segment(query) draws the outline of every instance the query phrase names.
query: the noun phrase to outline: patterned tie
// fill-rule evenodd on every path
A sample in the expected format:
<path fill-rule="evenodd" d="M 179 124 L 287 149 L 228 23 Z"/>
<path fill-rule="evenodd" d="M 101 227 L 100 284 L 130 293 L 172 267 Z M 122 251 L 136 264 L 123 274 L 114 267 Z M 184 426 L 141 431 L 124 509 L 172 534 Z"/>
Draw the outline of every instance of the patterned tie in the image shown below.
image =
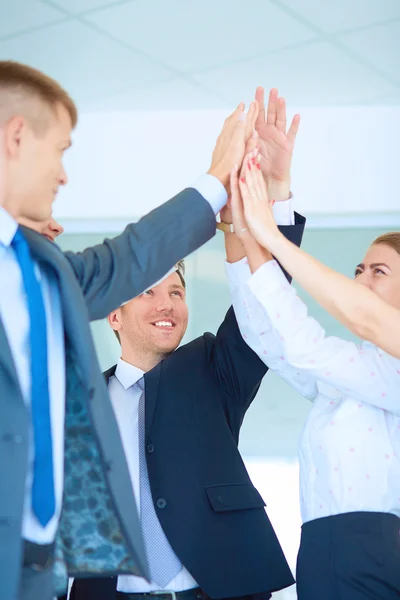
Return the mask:
<path fill-rule="evenodd" d="M 171 547 L 165 535 L 158 518 L 154 507 L 148 475 L 145 450 L 145 401 L 144 378 L 141 378 L 136 384 L 139 388 L 141 392 L 139 403 L 139 420 L 138 424 L 139 432 L 139 461 L 140 483 L 140 515 L 141 527 L 147 556 L 149 565 L 151 580 L 163 588 L 181 571 L 182 565 L 178 558 Z"/>
<path fill-rule="evenodd" d="M 35 276 L 34 265 L 28 245 L 20 229 L 18 229 L 12 241 L 11 245 L 15 252 L 22 274 L 24 286 L 27 298 L 30 326 L 30 333 L 29 337 L 30 345 L 31 387 L 31 409 L 34 445 L 34 457 L 32 495 L 32 509 L 41 525 L 45 527 L 55 513 L 55 501 L 52 444 L 47 363 L 47 337 L 45 309 L 40 285 Z"/>

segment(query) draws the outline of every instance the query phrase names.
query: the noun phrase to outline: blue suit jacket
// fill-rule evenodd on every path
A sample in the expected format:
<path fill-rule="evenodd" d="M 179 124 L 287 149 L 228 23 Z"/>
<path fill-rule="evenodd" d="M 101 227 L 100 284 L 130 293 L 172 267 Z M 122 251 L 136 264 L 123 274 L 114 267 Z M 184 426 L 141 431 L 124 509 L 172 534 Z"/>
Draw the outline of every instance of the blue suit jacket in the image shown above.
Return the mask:
<path fill-rule="evenodd" d="M 35 260 L 54 271 L 58 279 L 65 333 L 66 365 L 65 473 L 63 508 L 56 543 L 55 579 L 57 592 L 62 593 L 66 589 L 67 571 L 72 574 L 148 573 L 132 488 L 127 485 L 129 474 L 117 426 L 104 381 L 100 371 L 88 321 L 105 317 L 109 312 L 140 293 L 167 272 L 175 263 L 210 239 L 215 234 L 215 218 L 209 203 L 195 190 L 188 189 L 125 230 L 120 236 L 78 254 L 62 253 L 58 247 L 30 229 L 23 230 Z M 13 600 L 17 598 L 22 559 L 21 531 L 28 455 L 29 414 L 24 403 L 5 330 L 0 320 L 0 580 L 1 600 Z"/>
<path fill-rule="evenodd" d="M 261 594 L 260 598 L 269 596 L 270 592 L 290 586 L 294 581 L 272 526 L 264 509 L 265 503 L 251 481 L 237 447 L 240 429 L 246 412 L 256 394 L 267 367 L 246 344 L 240 334 L 232 307 L 215 336 L 208 333 L 181 347 L 145 375 L 146 403 L 146 442 L 148 471 L 155 507 L 162 526 L 174 551 L 204 591 L 213 598 L 227 598 Z M 115 600 L 116 578 L 74 581 L 71 600 Z M 290 239 L 300 245 L 305 220 L 298 218 L 295 226 L 281 228 Z M 115 366 L 105 373 L 107 381 L 115 372 Z M 157 503 L 160 498 L 166 502 Z"/>

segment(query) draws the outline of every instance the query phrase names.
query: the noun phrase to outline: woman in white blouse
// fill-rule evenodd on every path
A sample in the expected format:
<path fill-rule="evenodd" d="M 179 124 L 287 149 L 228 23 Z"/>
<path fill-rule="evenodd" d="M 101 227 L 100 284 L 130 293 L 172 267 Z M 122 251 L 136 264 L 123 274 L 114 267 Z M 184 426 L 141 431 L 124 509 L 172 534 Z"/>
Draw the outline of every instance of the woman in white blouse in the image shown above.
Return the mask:
<path fill-rule="evenodd" d="M 287 281 L 278 264 L 255 240 L 268 247 L 264 229 L 271 228 L 267 192 L 256 162 L 246 159 L 239 184 L 244 204 L 244 219 L 236 173 L 232 174 L 232 204 L 235 230 L 244 244 L 249 264 L 236 266 L 236 275 L 230 274 L 231 291 L 236 314 L 243 337 L 268 366 L 313 403 L 300 440 L 300 496 L 303 525 L 297 568 L 298 596 L 300 600 L 381 600 L 399 598 L 400 592 L 400 361 L 369 342 L 360 345 L 327 335 L 321 326 L 307 315 L 307 308 Z M 363 262 L 356 270 L 356 281 L 372 287 L 381 298 L 400 309 L 400 233 L 376 239 L 369 249 Z"/>
<path fill-rule="evenodd" d="M 393 302 L 385 294 L 373 293 L 374 289 L 372 285 L 359 286 L 353 281 L 329 268 L 289 242 L 279 231 L 275 225 L 271 211 L 266 209 L 263 195 L 248 195 L 245 205 L 246 217 L 251 225 L 252 232 L 262 246 L 269 249 L 282 265 L 317 302 L 355 334 L 371 342 L 400 359 L 400 281 L 393 291 L 397 296 L 397 301 Z M 390 245 L 393 251 L 400 252 L 400 240 L 396 232 Z M 257 204 L 261 201 L 265 207 L 260 210 Z"/>

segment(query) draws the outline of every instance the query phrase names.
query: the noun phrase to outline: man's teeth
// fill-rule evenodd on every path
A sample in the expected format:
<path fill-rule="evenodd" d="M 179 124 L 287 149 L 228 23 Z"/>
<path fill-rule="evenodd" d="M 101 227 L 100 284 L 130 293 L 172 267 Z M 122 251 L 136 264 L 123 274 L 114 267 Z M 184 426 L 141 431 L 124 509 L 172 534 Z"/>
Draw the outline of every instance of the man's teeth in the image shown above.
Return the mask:
<path fill-rule="evenodd" d="M 160 321 L 155 323 L 155 325 L 159 327 L 172 327 L 172 322 L 166 321 Z"/>

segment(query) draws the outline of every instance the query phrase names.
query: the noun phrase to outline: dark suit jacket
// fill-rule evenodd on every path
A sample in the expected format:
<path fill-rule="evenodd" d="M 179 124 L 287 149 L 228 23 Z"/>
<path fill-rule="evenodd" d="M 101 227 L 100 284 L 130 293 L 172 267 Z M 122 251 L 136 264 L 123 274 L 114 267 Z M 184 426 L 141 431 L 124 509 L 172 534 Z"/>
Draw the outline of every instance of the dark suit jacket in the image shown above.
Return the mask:
<path fill-rule="evenodd" d="M 251 482 L 237 447 L 240 429 L 245 414 L 256 394 L 267 367 L 243 341 L 231 307 L 216 336 L 208 333 L 181 347 L 145 375 L 146 405 L 145 425 L 148 472 L 155 506 L 161 524 L 174 551 L 204 591 L 213 598 L 225 598 L 270 592 L 290 586 L 294 581 L 276 536 L 264 509 L 265 503 Z M 115 598 L 116 578 L 105 580 L 75 580 L 71 600 L 111 600 Z M 302 236 L 303 224 L 285 228 L 287 236 L 299 245 Z M 105 373 L 106 381 L 115 373 L 115 366 Z"/>
<path fill-rule="evenodd" d="M 56 543 L 56 558 L 54 569 L 56 592 L 61 593 L 66 589 L 67 572 L 77 575 L 126 573 L 146 573 L 147 569 L 139 522 L 131 488 L 126 485 L 129 474 L 117 426 L 105 384 L 99 368 L 89 326 L 89 320 L 102 318 L 125 301 L 137 295 L 163 275 L 180 259 L 200 246 L 215 234 L 215 218 L 209 203 L 195 190 L 189 188 L 135 224 L 129 225 L 122 234 L 82 253 L 64 255 L 59 248 L 34 231 L 23 228 L 33 256 L 45 269 L 52 270 L 58 279 L 65 336 L 66 395 L 64 501 Z M 0 319 L 0 593 L 1 600 L 16 600 L 22 563 L 22 546 L 21 533 L 28 453 L 30 415 L 22 396 L 16 369 L 3 325 Z"/>

